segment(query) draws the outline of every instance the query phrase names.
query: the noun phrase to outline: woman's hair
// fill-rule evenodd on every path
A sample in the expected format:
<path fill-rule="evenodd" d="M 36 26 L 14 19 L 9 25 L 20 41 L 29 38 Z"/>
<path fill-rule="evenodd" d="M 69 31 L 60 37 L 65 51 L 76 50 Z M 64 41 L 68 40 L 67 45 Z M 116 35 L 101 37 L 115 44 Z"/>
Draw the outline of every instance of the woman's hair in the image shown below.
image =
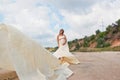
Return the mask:
<path fill-rule="evenodd" d="M 64 33 L 64 29 L 60 29 L 60 33 L 62 30 L 62 35 Z"/>

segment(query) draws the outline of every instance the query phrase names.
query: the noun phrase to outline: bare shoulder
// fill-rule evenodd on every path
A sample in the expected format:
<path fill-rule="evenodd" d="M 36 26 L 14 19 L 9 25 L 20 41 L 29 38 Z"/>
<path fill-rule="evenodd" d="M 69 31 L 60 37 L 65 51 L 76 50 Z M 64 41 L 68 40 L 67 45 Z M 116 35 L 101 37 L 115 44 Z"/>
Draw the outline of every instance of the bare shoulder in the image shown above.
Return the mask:
<path fill-rule="evenodd" d="M 59 37 L 59 35 L 56 36 Z"/>
<path fill-rule="evenodd" d="M 59 35 L 57 35 L 57 38 L 59 38 Z"/>

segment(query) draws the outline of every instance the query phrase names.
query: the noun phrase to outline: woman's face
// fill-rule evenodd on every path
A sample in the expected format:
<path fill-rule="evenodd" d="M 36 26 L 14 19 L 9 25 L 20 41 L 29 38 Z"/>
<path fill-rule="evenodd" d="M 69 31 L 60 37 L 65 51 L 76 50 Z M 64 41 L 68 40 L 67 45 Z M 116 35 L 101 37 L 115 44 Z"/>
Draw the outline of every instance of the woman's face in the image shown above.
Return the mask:
<path fill-rule="evenodd" d="M 63 34 L 64 32 L 64 30 L 62 28 L 59 33 L 59 34 Z"/>

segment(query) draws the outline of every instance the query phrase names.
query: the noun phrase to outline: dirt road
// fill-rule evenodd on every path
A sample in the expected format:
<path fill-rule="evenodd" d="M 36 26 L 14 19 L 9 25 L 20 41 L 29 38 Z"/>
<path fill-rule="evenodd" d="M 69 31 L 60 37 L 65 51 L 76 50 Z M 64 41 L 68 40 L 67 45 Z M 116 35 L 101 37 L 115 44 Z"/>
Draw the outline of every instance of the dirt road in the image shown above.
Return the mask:
<path fill-rule="evenodd" d="M 81 52 L 79 53 L 75 53 L 76 57 L 80 60 L 81 63 L 77 65 L 71 65 L 70 67 L 74 73 L 68 80 L 120 80 L 120 52 L 93 52 L 95 53 L 91 52 L 93 53 L 88 52 L 86 53 Z"/>
<path fill-rule="evenodd" d="M 82 53 L 84 52 L 80 52 L 78 53 L 74 53 L 76 57 L 80 60 L 81 63 L 77 65 L 70 65 L 71 70 L 75 73 L 70 77 L 69 76 L 68 80 L 120 80 L 120 52 L 93 52 L 95 53 L 91 52 L 93 53 L 88 52 Z M 2 70 L 0 68 L 0 80 L 18 80 L 15 72 L 8 71 Z"/>

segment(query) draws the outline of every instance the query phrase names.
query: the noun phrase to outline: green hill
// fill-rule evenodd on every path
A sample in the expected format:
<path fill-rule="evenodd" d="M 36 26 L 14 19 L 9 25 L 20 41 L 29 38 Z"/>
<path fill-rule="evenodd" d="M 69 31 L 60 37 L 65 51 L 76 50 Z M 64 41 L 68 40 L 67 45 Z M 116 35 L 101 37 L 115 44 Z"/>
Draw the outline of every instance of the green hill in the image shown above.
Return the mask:
<path fill-rule="evenodd" d="M 102 32 L 103 31 L 97 30 L 96 31 L 95 33 L 97 33 L 90 36 L 85 36 L 84 38 L 78 39 L 73 40 L 68 42 L 70 51 L 120 51 L 120 19 L 114 23 L 111 23 L 113 24 L 107 26 L 106 30 Z M 57 47 L 53 48 L 47 48 L 48 50 L 53 51 L 57 50 Z"/>
<path fill-rule="evenodd" d="M 84 38 L 80 39 L 76 39 L 72 41 L 70 41 L 68 42 L 70 50 L 71 51 L 88 51 L 86 50 L 90 51 L 109 50 L 118 50 L 119 52 L 120 48 L 119 45 L 120 47 L 120 19 L 114 23 L 111 23 L 113 24 L 107 26 L 106 30 L 102 32 L 100 30 L 96 30 L 96 32 L 94 33 L 97 33 L 90 36 L 85 36 Z"/>

